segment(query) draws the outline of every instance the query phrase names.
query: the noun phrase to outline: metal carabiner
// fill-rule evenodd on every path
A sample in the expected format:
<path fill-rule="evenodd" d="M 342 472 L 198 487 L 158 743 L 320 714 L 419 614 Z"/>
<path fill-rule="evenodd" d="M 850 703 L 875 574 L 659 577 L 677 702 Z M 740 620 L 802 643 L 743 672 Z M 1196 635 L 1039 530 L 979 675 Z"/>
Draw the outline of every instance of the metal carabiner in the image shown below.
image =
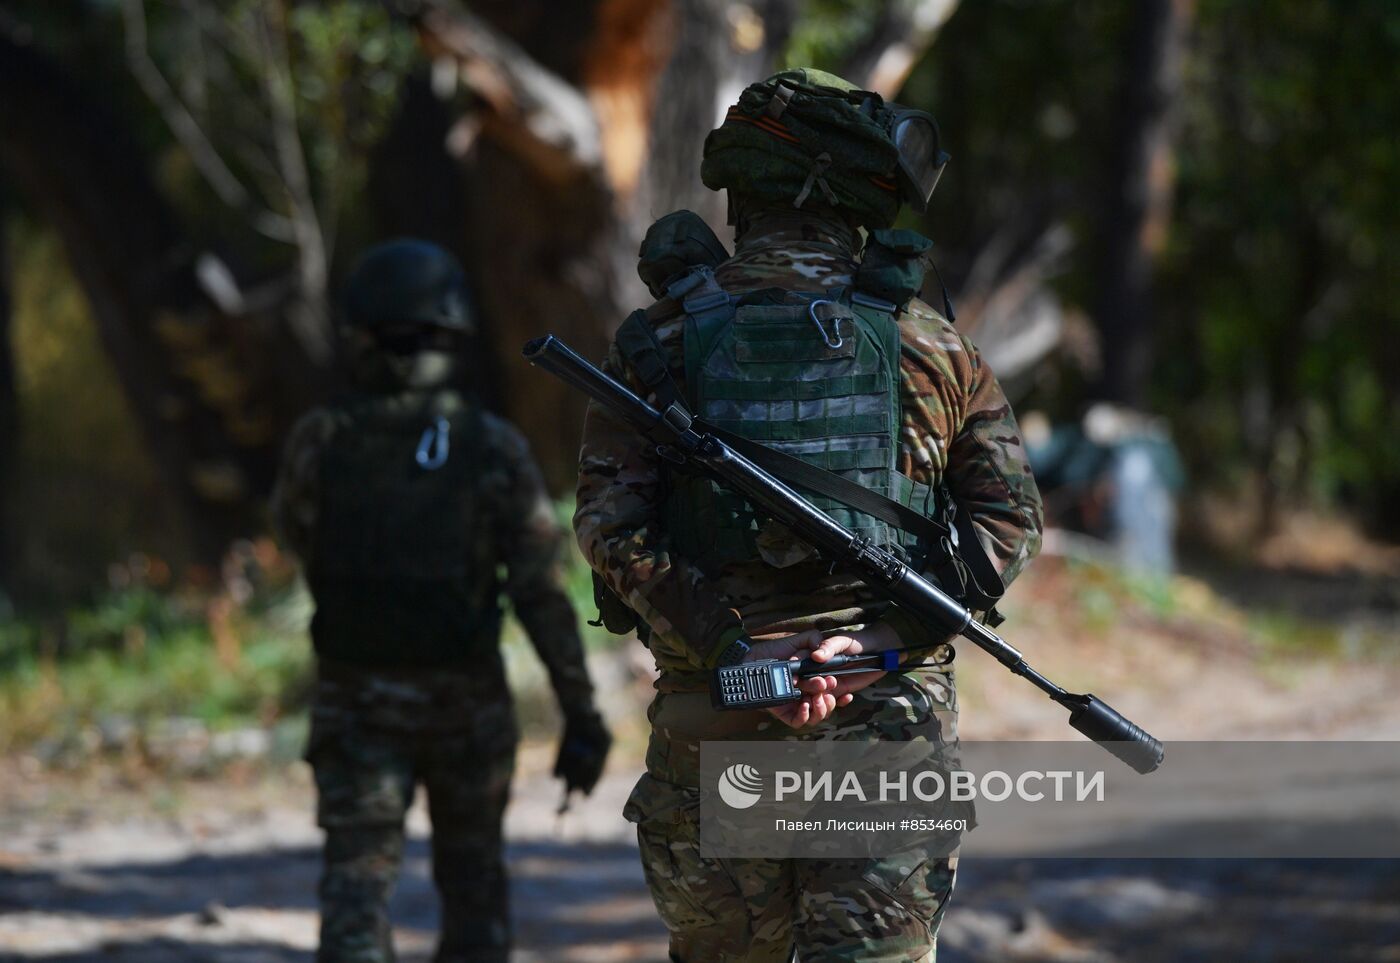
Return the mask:
<path fill-rule="evenodd" d="M 446 418 L 439 416 L 431 426 L 425 428 L 416 451 L 415 460 L 420 467 L 426 470 L 434 470 L 440 468 L 447 460 L 449 452 L 449 438 L 450 424 Z"/>
<path fill-rule="evenodd" d="M 845 343 L 841 334 L 839 324 L 842 319 L 839 315 L 833 319 L 833 329 L 834 341 L 828 335 L 816 313 L 817 306 L 824 304 L 838 306 L 835 302 L 828 300 L 815 300 L 809 306 L 809 315 L 820 333 L 824 343 L 829 349 L 835 350 L 840 348 Z"/>

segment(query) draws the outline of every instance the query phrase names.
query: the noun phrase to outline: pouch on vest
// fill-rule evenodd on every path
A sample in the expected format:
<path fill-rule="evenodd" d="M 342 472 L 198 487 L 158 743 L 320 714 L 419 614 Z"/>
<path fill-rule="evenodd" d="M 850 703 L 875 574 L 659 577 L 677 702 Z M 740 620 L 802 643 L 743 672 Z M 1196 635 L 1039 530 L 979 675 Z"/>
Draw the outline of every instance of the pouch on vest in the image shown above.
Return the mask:
<path fill-rule="evenodd" d="M 655 298 L 666 296 L 668 283 L 699 266 L 714 267 L 728 259 L 729 252 L 702 218 L 694 212 L 682 209 L 663 215 L 648 228 L 638 251 L 637 274 Z M 637 312 L 624 323 L 617 335 L 619 349 L 652 388 L 656 388 L 666 376 L 664 360 L 644 312 Z M 647 631 L 634 612 L 595 571 L 592 576 L 594 600 L 599 616 L 588 624 L 604 627 L 613 634 L 624 635 L 636 630 L 645 644 Z"/>
<path fill-rule="evenodd" d="M 931 240 L 911 230 L 880 229 L 870 232 L 855 279 L 856 297 L 866 296 L 889 304 L 897 311 L 903 309 L 911 299 L 919 294 L 927 268 L 927 253 L 933 244 Z"/>
<path fill-rule="evenodd" d="M 700 216 L 689 210 L 678 210 L 663 216 L 649 227 L 640 245 L 637 269 L 639 277 L 647 286 L 653 297 L 660 298 L 664 296 L 667 282 L 694 267 L 701 265 L 713 267 L 728 259 L 730 253 Z"/>
<path fill-rule="evenodd" d="M 598 610 L 598 619 L 589 621 L 588 625 L 605 627 L 612 634 L 625 635 L 639 628 L 641 624 L 635 612 L 607 584 L 597 572 L 592 572 L 592 582 L 594 603 Z"/>

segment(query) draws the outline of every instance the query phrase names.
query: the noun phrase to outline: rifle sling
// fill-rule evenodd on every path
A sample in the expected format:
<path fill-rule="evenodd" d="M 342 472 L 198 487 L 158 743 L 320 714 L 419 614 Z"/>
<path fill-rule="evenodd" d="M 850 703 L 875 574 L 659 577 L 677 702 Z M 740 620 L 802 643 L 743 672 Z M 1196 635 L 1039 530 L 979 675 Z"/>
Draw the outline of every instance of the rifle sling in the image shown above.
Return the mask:
<path fill-rule="evenodd" d="M 982 547 L 967 511 L 955 503 L 951 527 L 826 470 L 811 465 L 794 456 L 695 419 L 694 427 L 715 437 L 784 482 L 833 499 L 899 529 L 915 534 L 928 546 L 930 568 L 946 588 L 961 592 L 972 608 L 991 613 L 1004 593 L 1004 584 Z M 672 404 L 687 407 L 644 311 L 637 311 L 627 318 L 617 332 L 616 343 L 629 364 L 656 397 L 662 409 Z M 940 493 L 945 504 L 953 501 L 945 489 Z"/>
<path fill-rule="evenodd" d="M 811 465 L 789 454 L 697 420 L 694 427 L 717 438 L 746 458 L 786 483 L 832 499 L 918 537 L 929 547 L 929 565 L 945 586 L 963 588 L 967 600 L 974 609 L 988 611 L 994 607 L 1004 592 L 1004 585 L 981 546 L 967 511 L 960 505 L 955 506 L 952 527 L 852 482 L 834 473 Z M 966 567 L 966 576 L 956 568 L 959 558 Z M 945 491 L 940 493 L 943 502 L 952 501 Z"/>

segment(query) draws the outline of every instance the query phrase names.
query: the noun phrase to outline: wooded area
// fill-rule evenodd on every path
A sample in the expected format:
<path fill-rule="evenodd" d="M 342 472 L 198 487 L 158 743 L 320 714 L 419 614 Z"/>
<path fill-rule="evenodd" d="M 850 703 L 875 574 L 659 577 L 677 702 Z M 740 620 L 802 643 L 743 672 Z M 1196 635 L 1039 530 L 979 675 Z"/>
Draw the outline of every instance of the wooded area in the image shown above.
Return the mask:
<path fill-rule="evenodd" d="M 1260 532 L 1288 505 L 1346 506 L 1381 535 L 1400 535 L 1400 335 L 1397 277 L 1388 257 L 1400 232 L 1400 102 L 1391 96 L 1400 56 L 1400 10 L 1387 3 L 1237 6 L 1218 0 L 1146 0 L 1136 3 L 909 0 L 535 0 L 179 3 L 13 0 L 0 7 L 0 476 L 4 481 L 5 589 L 23 594 L 22 572 L 73 571 L 72 589 L 108 562 L 103 552 L 157 548 L 179 560 L 214 563 L 232 539 L 258 532 L 282 436 L 299 411 L 337 388 L 336 288 L 358 250 L 381 237 L 413 234 L 447 245 L 466 263 L 483 319 L 473 377 L 487 403 L 523 426 L 559 495 L 570 491 L 582 406 L 554 381 L 529 374 L 517 355 L 525 338 L 550 329 L 594 356 L 645 292 L 633 273 L 638 239 L 652 219 L 680 206 L 700 211 L 726 239 L 724 200 L 698 183 L 702 140 L 743 85 L 783 64 L 814 64 L 936 114 L 954 159 L 926 217 L 905 222 L 929 235 L 959 316 L 1024 410 L 1072 421 L 1093 401 L 1111 401 L 1168 419 L 1196 489 L 1219 488 L 1257 506 Z M 35 410 L 44 384 L 19 377 L 36 349 L 20 331 L 47 327 L 36 284 L 14 270 L 60 248 L 65 264 L 41 269 L 78 286 L 150 469 L 127 495 L 140 518 L 96 543 L 45 536 L 53 523 L 100 528 L 104 499 L 61 500 L 66 478 L 103 478 L 101 455 L 48 458 L 47 439 L 93 417 L 89 410 Z"/>
<path fill-rule="evenodd" d="M 926 213 L 898 221 L 934 240 L 924 299 L 941 306 L 940 282 L 1015 406 L 1049 519 L 1039 556 L 1000 603 L 1006 634 L 1048 677 L 1087 687 L 1175 746 L 1317 740 L 1337 749 L 1400 738 L 1400 270 L 1400 4 L 1387 0 L 1251 3 L 1211 0 L 0 0 L 0 945 L 26 958 L 233 963 L 309 960 L 317 940 L 321 837 L 308 755 L 318 659 L 307 637 L 314 604 L 293 554 L 269 535 L 266 502 L 286 432 L 303 410 L 343 390 L 340 289 L 361 250 L 409 234 L 449 247 L 466 266 L 480 320 L 466 379 L 485 404 L 521 425 L 547 474 L 561 524 L 571 512 L 583 402 L 520 358 L 522 341 L 550 330 L 596 359 L 623 317 L 650 299 L 635 273 L 639 240 L 658 216 L 695 209 L 732 245 L 725 199 L 699 183 L 702 143 L 746 84 L 786 65 L 823 67 L 936 116 L 951 160 Z M 1218 779 L 1230 804 L 1181 860 L 1042 858 L 967 849 L 938 941 L 944 963 L 1393 958 L 1400 934 L 1394 867 L 1380 859 L 1216 859 L 1215 843 L 1259 832 L 1249 793 Z M 557 577 L 573 608 L 614 751 L 595 791 L 559 812 L 554 747 L 563 730 L 552 675 L 506 598 L 499 650 L 522 739 L 505 827 L 519 961 L 664 960 L 668 943 L 624 807 L 646 762 L 658 673 L 646 648 L 595 623 L 591 569 L 570 548 Z M 969 744 L 1065 739 L 1063 709 L 980 653 L 958 652 L 955 701 L 940 681 L 929 699 L 958 705 L 957 736 Z M 1270 771 L 1280 799 L 1296 788 L 1317 812 L 1278 841 L 1355 841 L 1388 824 L 1373 768 L 1355 786 L 1363 808 L 1327 805 L 1310 747 L 1298 773 Z M 420 793 L 392 913 L 401 960 L 428 960 L 440 922 Z M 1143 826 L 1095 820 L 1114 843 L 1156 840 Z M 479 626 L 468 626 L 469 660 L 484 659 Z"/>

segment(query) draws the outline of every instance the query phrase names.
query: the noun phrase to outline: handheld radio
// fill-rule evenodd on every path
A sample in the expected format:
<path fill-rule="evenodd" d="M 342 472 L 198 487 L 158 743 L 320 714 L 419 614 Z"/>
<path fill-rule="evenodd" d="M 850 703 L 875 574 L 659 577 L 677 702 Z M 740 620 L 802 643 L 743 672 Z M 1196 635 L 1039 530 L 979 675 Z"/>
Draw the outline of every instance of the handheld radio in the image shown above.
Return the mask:
<path fill-rule="evenodd" d="M 711 677 L 711 701 L 714 708 L 722 710 L 742 710 L 764 708 L 795 702 L 803 698 L 797 680 L 808 677 L 891 671 L 901 666 L 899 656 L 908 649 L 892 649 L 866 654 L 832 656 L 827 662 L 817 662 L 810 659 L 773 659 L 749 661 L 715 669 Z"/>

